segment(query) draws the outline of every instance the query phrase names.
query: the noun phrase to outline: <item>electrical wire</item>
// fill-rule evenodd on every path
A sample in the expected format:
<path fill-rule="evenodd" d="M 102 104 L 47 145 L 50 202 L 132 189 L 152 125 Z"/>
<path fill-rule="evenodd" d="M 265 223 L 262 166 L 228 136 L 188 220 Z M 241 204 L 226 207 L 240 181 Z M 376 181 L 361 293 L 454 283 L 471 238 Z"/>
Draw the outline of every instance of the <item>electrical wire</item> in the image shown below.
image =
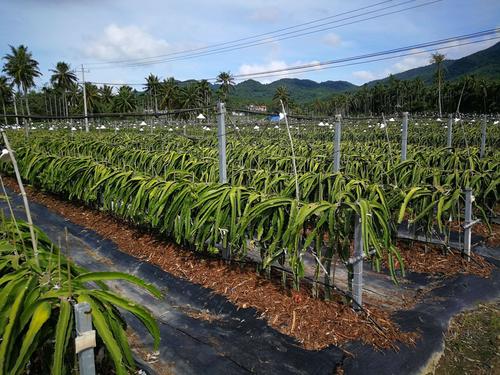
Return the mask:
<path fill-rule="evenodd" d="M 175 52 L 142 58 L 132 59 L 111 60 L 99 62 L 93 62 L 87 63 L 84 65 L 98 65 L 114 63 L 118 63 L 139 61 L 159 58 L 199 51 L 209 49 L 216 47 L 253 39 L 274 34 L 280 32 L 303 26 L 338 17 L 344 15 L 353 13 L 387 3 L 394 1 L 392 0 L 387 0 L 370 5 L 353 10 L 317 19 L 299 24 L 263 33 L 237 39 L 229 41 L 212 44 L 202 47 L 192 49 L 188 49 Z"/>
<path fill-rule="evenodd" d="M 356 65 L 416 55 L 431 52 L 436 49 L 448 49 L 495 40 L 500 38 L 500 36 L 495 36 L 484 39 L 450 45 L 446 44 L 494 35 L 498 33 L 498 29 L 489 29 L 483 31 L 434 41 L 416 44 L 389 50 L 360 55 L 339 59 L 326 61 L 313 64 L 304 64 L 283 69 L 277 69 L 232 76 L 237 80 L 256 78 L 266 78 L 294 74 L 300 74 L 313 71 L 319 71 L 329 69 Z M 123 86 L 123 85 L 136 86 L 144 86 L 144 83 L 123 83 L 101 82 L 88 82 L 98 85 Z M 400 53 L 426 47 L 433 47 L 435 48 L 405 53 Z M 214 81 L 218 78 L 208 78 L 207 81 Z M 392 56 L 388 56 L 396 53 L 399 54 Z"/>
<path fill-rule="evenodd" d="M 433 0 L 425 3 L 397 10 L 376 15 L 357 20 L 344 23 L 339 25 L 331 26 L 315 30 L 299 33 L 298 31 L 292 32 L 297 35 L 285 35 L 290 33 L 284 33 L 282 37 L 260 40 L 250 43 L 242 43 L 227 47 L 220 48 L 205 52 L 164 59 L 159 59 L 147 62 L 130 63 L 122 65 L 117 65 L 120 67 L 138 67 L 157 64 L 190 59 L 228 52 L 276 42 L 309 35 L 338 28 L 344 26 L 375 19 L 389 15 L 391 15 L 433 4 L 444 0 Z M 92 69 L 107 69 L 116 68 L 117 64 L 112 66 L 97 67 Z M 416 1 L 414 0 L 410 0 L 387 8 L 393 8 L 406 3 Z M 344 20 L 353 19 L 351 18 L 359 17 L 359 15 L 342 19 Z M 372 13 L 375 11 L 373 11 L 365 13 L 367 14 Z M 340 22 L 342 20 L 329 22 Z M 300 32 L 307 29 L 299 30 Z"/>

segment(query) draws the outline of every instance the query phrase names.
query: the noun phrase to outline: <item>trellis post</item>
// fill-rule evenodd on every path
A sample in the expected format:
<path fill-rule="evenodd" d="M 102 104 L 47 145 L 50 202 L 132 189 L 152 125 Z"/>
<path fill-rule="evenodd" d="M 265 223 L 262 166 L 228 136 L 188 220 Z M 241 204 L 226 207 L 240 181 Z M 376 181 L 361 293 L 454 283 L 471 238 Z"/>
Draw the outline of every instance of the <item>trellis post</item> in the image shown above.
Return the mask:
<path fill-rule="evenodd" d="M 339 114 L 337 115 L 336 116 L 335 131 L 334 146 L 334 173 L 335 173 L 339 172 L 340 168 L 341 146 L 341 115 Z"/>
<path fill-rule="evenodd" d="M 486 119 L 486 115 L 484 115 L 482 120 L 481 135 L 480 157 L 481 158 L 483 158 L 485 155 L 486 139 L 487 123 Z"/>
<path fill-rule="evenodd" d="M 359 215 L 360 214 L 356 214 L 354 220 L 355 220 L 354 233 L 354 251 L 353 258 L 350 259 L 350 263 L 353 264 L 352 294 L 353 298 L 356 303 L 355 309 L 358 309 L 362 304 L 363 273 L 363 261 L 364 255 L 362 234 L 361 225 L 361 219 Z"/>
<path fill-rule="evenodd" d="M 219 182 L 223 184 L 227 183 L 227 168 L 226 145 L 226 139 L 225 116 L 226 111 L 224 102 L 217 102 L 217 113 L 218 135 L 219 166 Z M 222 257 L 225 261 L 230 259 L 230 250 L 229 246 L 227 246 L 222 248 Z M 225 232 L 224 235 L 228 235 Z"/>
<path fill-rule="evenodd" d="M 218 101 L 217 106 L 217 112 L 218 134 L 218 138 L 219 160 L 219 182 L 222 184 L 227 183 L 227 172 L 226 149 L 226 142 L 225 119 L 225 113 L 226 111 L 224 103 Z"/>
<path fill-rule="evenodd" d="M 448 124 L 447 135 L 447 147 L 450 148 L 452 147 L 452 138 L 453 120 L 453 115 L 451 114 L 449 114 Z"/>
<path fill-rule="evenodd" d="M 464 227 L 463 225 L 464 231 L 464 252 L 466 255 L 468 260 L 470 259 L 471 247 L 471 235 L 473 222 L 472 221 L 472 202 L 473 198 L 472 193 L 472 188 L 465 188 L 465 214 Z"/>
<path fill-rule="evenodd" d="M 408 127 L 408 112 L 403 112 L 402 133 L 401 155 L 401 160 L 404 161 L 407 159 L 407 147 Z"/>
<path fill-rule="evenodd" d="M 78 356 L 79 368 L 79 373 L 82 375 L 95 375 L 94 348 L 96 345 L 96 337 L 95 330 L 92 329 L 92 321 L 91 308 L 88 303 L 79 303 L 74 306 L 76 330 L 77 335 L 75 339 L 75 350 Z"/>

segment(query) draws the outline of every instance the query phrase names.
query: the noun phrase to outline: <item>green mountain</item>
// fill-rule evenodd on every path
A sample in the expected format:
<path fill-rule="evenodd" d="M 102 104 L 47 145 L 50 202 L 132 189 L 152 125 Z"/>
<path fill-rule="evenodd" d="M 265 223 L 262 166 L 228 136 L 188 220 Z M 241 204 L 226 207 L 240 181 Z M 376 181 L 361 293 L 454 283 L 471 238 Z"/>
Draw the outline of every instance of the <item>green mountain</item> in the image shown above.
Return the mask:
<path fill-rule="evenodd" d="M 456 60 L 445 60 L 444 64 L 446 80 L 454 80 L 466 75 L 472 74 L 486 78 L 500 79 L 500 42 L 488 48 Z M 435 63 L 425 66 L 416 68 L 393 75 L 396 79 L 407 80 L 419 77 L 426 83 L 429 84 L 433 82 L 434 76 L 436 69 Z M 383 78 L 385 79 L 368 82 L 369 86 L 373 85 L 378 82 L 384 82 L 389 78 Z"/>
<path fill-rule="evenodd" d="M 323 99 L 327 98 L 333 94 L 352 90 L 358 88 L 354 84 L 344 81 L 328 81 L 319 83 L 311 80 L 303 79 L 295 79 L 285 78 L 266 84 L 261 83 L 252 79 L 244 81 L 235 85 L 234 89 L 230 95 L 232 100 L 245 104 L 255 103 L 253 104 L 263 103 L 267 104 L 271 103 L 274 94 L 277 88 L 284 85 L 288 90 L 293 101 L 297 103 L 304 103 L 312 101 L 316 99 Z"/>
<path fill-rule="evenodd" d="M 238 104 L 270 104 L 277 87 L 285 86 L 288 90 L 293 101 L 298 104 L 310 103 L 317 99 L 328 99 L 332 94 L 355 90 L 360 87 L 345 81 L 328 81 L 319 83 L 308 79 L 295 79 L 285 78 L 266 84 L 250 79 L 235 85 L 230 95 L 231 101 Z M 482 77 L 500 79 L 500 42 L 491 47 L 456 60 L 445 60 L 445 80 L 454 80 L 466 75 L 474 74 Z M 434 63 L 426 66 L 411 69 L 394 75 L 396 79 L 407 80 L 419 77 L 427 84 L 432 84 L 436 68 Z M 367 86 L 372 86 L 379 82 L 386 82 L 388 78 L 368 82 Z M 178 83 L 184 85 L 197 81 L 191 80 Z M 219 85 L 211 85 L 214 92 Z"/>

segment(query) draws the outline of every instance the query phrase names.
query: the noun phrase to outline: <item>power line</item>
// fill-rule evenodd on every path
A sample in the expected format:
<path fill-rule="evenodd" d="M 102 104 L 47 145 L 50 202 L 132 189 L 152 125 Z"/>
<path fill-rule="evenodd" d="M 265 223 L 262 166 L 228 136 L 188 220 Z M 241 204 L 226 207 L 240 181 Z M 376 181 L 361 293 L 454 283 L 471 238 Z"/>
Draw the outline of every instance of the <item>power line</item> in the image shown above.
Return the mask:
<path fill-rule="evenodd" d="M 397 53 L 409 51 L 416 49 L 427 48 L 432 47 L 442 49 L 454 48 L 460 46 L 484 42 L 490 40 L 498 39 L 498 36 L 486 39 L 478 40 L 446 46 L 446 44 L 460 41 L 464 41 L 481 37 L 490 36 L 498 33 L 498 29 L 490 29 L 482 31 L 423 43 L 415 44 L 403 47 L 361 55 L 311 64 L 304 64 L 282 69 L 269 70 L 247 74 L 234 75 L 234 78 L 238 79 L 261 78 L 280 76 L 291 71 L 297 71 L 296 74 L 333 68 L 367 63 L 425 53 L 433 50 L 418 51 L 386 57 Z M 144 86 L 144 83 L 122 83 L 100 82 L 92 82 L 90 83 L 101 85 L 120 86 L 124 85 L 137 86 Z M 213 81 L 217 78 L 209 78 L 208 81 Z"/>
<path fill-rule="evenodd" d="M 353 10 L 313 20 L 299 24 L 275 30 L 268 32 L 224 42 L 209 45 L 202 47 L 192 49 L 188 49 L 165 54 L 134 59 L 111 60 L 107 61 L 90 63 L 84 65 L 98 65 L 114 63 L 120 63 L 132 61 L 139 61 L 159 58 L 199 51 L 230 44 L 265 36 L 303 26 L 338 17 L 344 15 L 353 13 L 387 3 L 394 1 L 392 0 L 387 0 L 370 5 Z"/>
<path fill-rule="evenodd" d="M 443 1 L 444 0 L 433 0 L 424 3 L 409 7 L 364 18 L 344 23 L 339 25 L 331 26 L 305 32 L 300 32 L 302 31 L 328 24 L 335 23 L 380 11 L 380 10 L 367 12 L 363 14 L 352 16 L 339 20 L 330 22 L 312 27 L 281 34 L 279 38 L 268 38 L 262 39 L 249 43 L 241 43 L 226 47 L 214 49 L 206 52 L 196 53 L 177 57 L 173 57 L 165 59 L 159 59 L 145 62 L 129 63 L 118 66 L 121 67 L 138 67 L 163 63 L 190 59 L 218 54 L 252 47 L 300 37 L 338 28 L 341 27 L 379 18 L 384 16 L 396 14 L 401 12 L 426 6 Z M 404 2 L 384 8 L 385 9 L 394 8 L 407 3 L 416 1 L 418 0 L 408 0 Z M 97 67 L 93 69 L 109 69 L 116 68 L 116 66 L 106 66 L 102 67 Z"/>
<path fill-rule="evenodd" d="M 304 64 L 286 68 L 280 69 L 269 70 L 262 73 L 253 73 L 234 75 L 233 78 L 241 78 L 249 76 L 254 76 L 262 74 L 274 73 L 294 70 L 298 70 L 306 68 L 317 67 L 356 60 L 362 60 L 368 58 L 403 52 L 412 49 L 432 47 L 437 45 L 475 38 L 487 36 L 498 33 L 498 29 L 494 28 L 470 34 L 447 38 L 434 41 L 411 45 L 394 49 L 361 55 L 340 59 L 331 60 L 317 63 Z"/>
<path fill-rule="evenodd" d="M 313 72 L 342 67 L 358 65 L 373 62 L 383 61 L 393 59 L 427 53 L 431 52 L 437 49 L 430 49 L 426 50 L 408 53 L 400 54 L 393 56 L 389 56 L 354 62 L 350 63 L 340 64 L 332 66 L 321 66 L 317 68 L 311 68 L 288 73 L 288 69 L 281 73 L 271 74 L 257 73 L 253 75 L 242 78 L 237 77 L 234 79 L 241 81 L 254 78 L 268 78 L 284 76 L 297 75 L 302 74 L 308 72 Z M 461 46 L 469 45 L 486 42 L 487 41 L 500 39 L 500 36 L 496 36 L 491 38 L 463 43 L 458 44 L 449 46 L 444 46 L 438 48 L 441 50 L 455 48 Z"/>

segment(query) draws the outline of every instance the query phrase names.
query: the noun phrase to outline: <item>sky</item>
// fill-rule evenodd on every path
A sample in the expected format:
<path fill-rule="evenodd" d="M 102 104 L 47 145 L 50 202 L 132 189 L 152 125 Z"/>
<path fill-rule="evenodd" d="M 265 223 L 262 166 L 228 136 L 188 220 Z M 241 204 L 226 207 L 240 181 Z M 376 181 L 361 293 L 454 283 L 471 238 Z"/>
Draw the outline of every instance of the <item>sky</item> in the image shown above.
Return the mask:
<path fill-rule="evenodd" d="M 297 65 L 350 57 L 500 27 L 500 0 L 442 0 L 425 6 L 367 20 L 361 19 L 425 3 L 433 0 L 395 0 L 354 13 L 341 14 L 381 2 L 381 0 L 215 0 L 211 1 L 109 0 L 0 0 L 0 56 L 9 52 L 9 45 L 26 44 L 39 64 L 43 76 L 37 80 L 38 88 L 49 81 L 51 68 L 59 61 L 69 62 L 75 70 L 84 64 L 86 81 L 142 84 L 150 72 L 164 79 L 172 76 L 179 80 L 213 78 L 222 71 L 229 71 L 234 74 L 246 74 L 275 69 L 284 69 Z M 287 76 L 318 81 L 343 80 L 358 84 L 416 67 L 429 64 L 430 52 L 389 60 L 306 72 L 298 75 L 288 71 L 279 76 L 257 78 L 265 83 Z M 261 37 L 263 44 L 205 55 L 179 60 L 172 60 L 172 53 L 199 48 L 249 37 L 317 20 L 326 17 L 334 17 L 322 21 L 324 30 L 284 40 L 274 35 Z M 497 42 L 489 40 L 478 44 L 459 46 L 441 51 L 450 59 L 455 59 L 488 47 Z M 116 61 L 154 57 L 166 54 L 165 60 L 153 65 L 128 67 L 120 66 Z M 391 6 L 387 10 L 354 17 L 360 14 Z M 318 23 L 310 23 L 302 27 L 314 27 Z M 238 44 L 249 43 L 247 39 Z M 215 47 L 221 49 L 229 45 Z"/>

